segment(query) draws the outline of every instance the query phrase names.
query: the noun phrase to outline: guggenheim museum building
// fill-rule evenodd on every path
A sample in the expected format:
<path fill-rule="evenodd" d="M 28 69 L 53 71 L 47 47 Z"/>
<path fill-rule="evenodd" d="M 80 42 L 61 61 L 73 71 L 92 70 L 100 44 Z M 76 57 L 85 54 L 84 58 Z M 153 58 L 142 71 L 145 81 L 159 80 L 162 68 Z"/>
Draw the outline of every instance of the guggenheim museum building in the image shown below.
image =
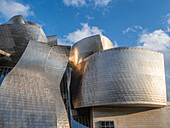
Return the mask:
<path fill-rule="evenodd" d="M 13 17 L 5 23 L 0 25 L 0 128 L 170 128 L 170 104 L 167 100 L 164 63 L 164 57 L 162 53 L 137 47 L 114 47 L 111 41 L 106 37 L 102 35 L 96 35 L 85 38 L 77 42 L 72 46 L 65 46 L 57 44 L 57 35 L 46 36 L 40 26 L 36 23 L 25 21 L 21 15 L 18 15 Z"/>

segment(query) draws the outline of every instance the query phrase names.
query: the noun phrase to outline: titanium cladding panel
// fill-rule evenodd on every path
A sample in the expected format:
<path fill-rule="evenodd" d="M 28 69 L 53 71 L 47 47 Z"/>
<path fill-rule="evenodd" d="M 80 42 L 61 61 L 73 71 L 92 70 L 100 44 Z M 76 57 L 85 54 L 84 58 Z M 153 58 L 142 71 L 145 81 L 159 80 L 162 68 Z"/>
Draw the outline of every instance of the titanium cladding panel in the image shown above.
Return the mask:
<path fill-rule="evenodd" d="M 165 106 L 167 101 L 166 98 L 165 73 L 164 75 L 164 63 L 163 54 L 149 50 L 144 49 L 140 48 L 134 48 L 130 47 L 130 48 L 125 47 L 123 48 L 116 48 L 104 51 L 99 52 L 92 55 L 87 58 L 79 64 L 77 65 L 76 69 L 73 73 L 74 77 L 71 82 L 72 96 L 73 104 L 75 108 L 87 107 L 96 106 L 106 105 L 129 106 L 139 106 L 158 107 Z"/>
<path fill-rule="evenodd" d="M 102 35 L 93 35 L 95 36 L 91 36 L 83 39 L 79 41 L 75 44 L 74 45 L 71 50 L 70 53 L 69 61 L 70 65 L 70 67 L 72 67 L 73 68 L 83 60 L 89 56 L 95 53 L 100 51 L 109 49 L 114 47 L 111 41 L 106 37 Z"/>
<path fill-rule="evenodd" d="M 22 55 L 29 41 L 29 40 L 33 40 L 43 42 L 47 42 L 47 38 L 45 34 L 41 28 L 38 24 L 32 22 L 24 21 L 23 17 L 20 15 L 19 15 L 11 18 L 7 23 L 0 25 L 0 49 L 6 52 L 11 54 L 11 56 L 9 57 L 5 57 L 5 56 L 0 58 L 0 65 L 7 66 L 11 66 L 13 67 L 18 61 Z"/>
<path fill-rule="evenodd" d="M 17 128 L 24 127 L 33 127 L 40 128 L 44 127 L 46 128 L 50 127 L 55 128 L 70 128 L 69 124 L 68 117 L 63 100 L 61 96 L 60 89 L 60 83 L 67 66 L 69 55 L 70 48 L 66 46 L 62 46 L 50 45 L 49 44 L 35 41 L 30 41 L 25 51 L 15 67 L 13 69 L 5 78 L 0 89 L 0 127 L 13 127 Z"/>

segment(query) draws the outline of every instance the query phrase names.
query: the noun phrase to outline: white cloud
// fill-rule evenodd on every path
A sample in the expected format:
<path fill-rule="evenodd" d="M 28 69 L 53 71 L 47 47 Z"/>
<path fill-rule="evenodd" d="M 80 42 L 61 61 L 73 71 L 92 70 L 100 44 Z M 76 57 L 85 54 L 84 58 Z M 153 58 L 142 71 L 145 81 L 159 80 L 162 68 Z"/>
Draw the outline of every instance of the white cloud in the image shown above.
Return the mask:
<path fill-rule="evenodd" d="M 167 21 L 168 25 L 170 25 L 170 16 Z"/>
<path fill-rule="evenodd" d="M 104 30 L 97 28 L 99 27 L 94 26 L 90 27 L 90 25 L 89 27 L 87 23 L 81 23 L 82 27 L 83 26 L 81 30 L 79 29 L 78 29 L 74 32 L 70 33 L 66 36 L 65 36 L 68 41 L 71 42 L 76 42 L 84 38 L 89 36 L 98 34 L 102 34 L 102 31 Z"/>
<path fill-rule="evenodd" d="M 106 6 L 113 0 L 94 0 L 96 6 Z"/>
<path fill-rule="evenodd" d="M 64 4 L 67 6 L 74 6 L 78 7 L 86 5 L 86 0 L 63 0 Z"/>
<path fill-rule="evenodd" d="M 123 29 L 123 34 L 130 32 L 128 31 L 133 31 L 133 32 L 135 31 L 131 28 L 130 27 L 126 28 L 124 31 Z"/>
<path fill-rule="evenodd" d="M 68 42 L 66 39 L 62 38 L 58 38 L 57 41 L 59 45 L 71 46 L 75 43 L 71 42 Z"/>
<path fill-rule="evenodd" d="M 169 102 L 170 100 L 170 36 L 164 31 L 160 29 L 161 30 L 155 30 L 154 32 L 148 33 L 144 33 L 140 36 L 139 43 L 142 43 L 142 46 L 139 47 L 141 47 L 157 51 L 164 53 L 165 65 L 166 81 L 168 97 Z"/>
<path fill-rule="evenodd" d="M 15 15 L 22 15 L 26 17 L 30 15 L 33 15 L 34 14 L 33 11 L 32 12 L 29 5 L 24 5 L 15 1 L 16 0 L 0 0 L 0 13 L 2 13 L 6 18 L 10 18 Z"/>
<path fill-rule="evenodd" d="M 90 26 L 86 23 L 81 23 L 82 27 L 81 29 L 77 29 L 77 30 L 73 32 L 68 34 L 69 35 L 65 35 L 63 39 L 59 39 L 59 44 L 66 44 L 71 45 L 76 42 L 86 37 L 98 34 L 102 34 L 102 31 L 104 30 L 97 28 L 99 27 L 94 26 Z M 68 43 L 65 43 L 66 42 Z"/>
<path fill-rule="evenodd" d="M 118 47 L 118 45 L 117 41 L 113 41 L 114 48 L 117 47 Z"/>
<path fill-rule="evenodd" d="M 170 32 L 170 27 L 168 25 L 167 30 L 166 32 Z"/>
<path fill-rule="evenodd" d="M 140 30 L 140 31 L 144 32 L 145 31 L 141 26 L 137 25 L 138 26 L 128 27 L 127 29 L 123 30 L 123 34 L 125 34 L 129 32 L 136 32 Z"/>
<path fill-rule="evenodd" d="M 169 35 L 164 32 L 164 31 L 160 29 L 161 30 L 155 30 L 154 32 L 147 34 L 142 34 L 140 37 L 139 42 L 142 43 L 143 43 L 143 47 L 146 48 L 159 51 L 169 49 L 170 47 L 170 39 Z"/>
<path fill-rule="evenodd" d="M 63 1 L 66 6 L 70 6 L 81 7 L 86 5 L 90 5 L 91 3 L 95 5 L 95 6 L 99 6 L 102 7 L 106 6 L 110 3 L 111 3 L 112 0 L 63 0 Z"/>
<path fill-rule="evenodd" d="M 166 17 L 165 15 L 167 22 L 167 24 L 170 25 L 170 13 L 168 13 L 167 15 L 166 13 Z"/>
<path fill-rule="evenodd" d="M 162 17 L 164 17 L 163 22 L 163 23 L 167 28 L 166 32 L 170 32 L 170 13 L 168 13 L 164 16 Z"/>
<path fill-rule="evenodd" d="M 89 20 L 93 20 L 95 18 L 88 15 L 84 16 Z"/>

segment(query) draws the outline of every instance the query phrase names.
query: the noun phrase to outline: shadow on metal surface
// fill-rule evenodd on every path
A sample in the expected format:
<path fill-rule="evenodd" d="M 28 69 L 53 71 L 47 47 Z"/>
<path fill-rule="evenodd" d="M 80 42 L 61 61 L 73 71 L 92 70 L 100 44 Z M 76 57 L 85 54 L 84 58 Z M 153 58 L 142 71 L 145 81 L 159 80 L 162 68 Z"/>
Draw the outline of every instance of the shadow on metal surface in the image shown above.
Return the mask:
<path fill-rule="evenodd" d="M 25 51 L 20 59 L 17 64 L 4 80 L 0 88 L 0 127 L 31 127 L 62 127 L 69 128 L 68 116 L 60 93 L 60 82 L 65 71 L 68 61 L 69 51 L 68 47 L 53 45 L 48 44 L 35 41 L 30 41 Z"/>

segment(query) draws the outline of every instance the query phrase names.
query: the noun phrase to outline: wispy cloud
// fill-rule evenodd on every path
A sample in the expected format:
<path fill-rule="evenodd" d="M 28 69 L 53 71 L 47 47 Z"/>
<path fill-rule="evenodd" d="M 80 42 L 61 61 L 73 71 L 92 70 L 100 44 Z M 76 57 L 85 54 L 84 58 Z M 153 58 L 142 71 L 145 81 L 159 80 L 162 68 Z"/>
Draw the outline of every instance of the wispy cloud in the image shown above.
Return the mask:
<path fill-rule="evenodd" d="M 86 37 L 98 34 L 102 34 L 103 30 L 98 28 L 99 27 L 93 26 L 89 26 L 88 23 L 81 23 L 82 27 L 81 29 L 78 29 L 71 33 L 68 33 L 70 34 L 64 36 L 64 38 L 59 38 L 59 44 L 67 45 L 71 45 L 80 40 Z"/>
<path fill-rule="evenodd" d="M 80 7 L 86 5 L 86 0 L 63 0 L 64 4 L 67 6 L 71 6 Z"/>
<path fill-rule="evenodd" d="M 167 16 L 167 32 L 170 32 L 170 13 L 168 13 Z"/>
<path fill-rule="evenodd" d="M 94 0 L 96 6 L 106 6 L 113 0 Z"/>
<path fill-rule="evenodd" d="M 26 17 L 32 15 L 34 15 L 34 13 L 31 9 L 29 5 L 24 5 L 20 3 L 15 1 L 16 0 L 0 0 L 0 13 L 4 15 L 6 18 L 10 18 L 15 15 L 19 15 L 18 14 L 22 15 Z"/>
<path fill-rule="evenodd" d="M 63 0 L 63 3 L 67 6 L 81 7 L 86 5 L 93 4 L 96 6 L 104 7 L 108 5 L 110 3 L 112 3 L 110 2 L 114 0 Z"/>
<path fill-rule="evenodd" d="M 113 42 L 114 48 L 118 47 L 118 45 L 117 41 L 114 40 Z"/>
<path fill-rule="evenodd" d="M 86 15 L 85 18 L 87 18 L 89 20 L 93 20 L 95 18 L 88 15 Z"/>
<path fill-rule="evenodd" d="M 163 20 L 164 22 L 163 23 L 166 27 L 167 28 L 166 32 L 170 32 L 170 13 L 167 13 L 167 14 L 163 16 Z"/>
<path fill-rule="evenodd" d="M 167 21 L 168 25 L 170 25 L 170 16 Z"/>
<path fill-rule="evenodd" d="M 137 25 L 135 26 L 126 28 L 126 29 L 122 31 L 124 35 L 125 34 L 129 32 L 135 32 L 140 31 L 144 32 L 145 31 L 142 27 L 142 26 Z"/>
<path fill-rule="evenodd" d="M 170 13 L 166 14 L 167 22 L 169 26 L 170 24 Z"/>

